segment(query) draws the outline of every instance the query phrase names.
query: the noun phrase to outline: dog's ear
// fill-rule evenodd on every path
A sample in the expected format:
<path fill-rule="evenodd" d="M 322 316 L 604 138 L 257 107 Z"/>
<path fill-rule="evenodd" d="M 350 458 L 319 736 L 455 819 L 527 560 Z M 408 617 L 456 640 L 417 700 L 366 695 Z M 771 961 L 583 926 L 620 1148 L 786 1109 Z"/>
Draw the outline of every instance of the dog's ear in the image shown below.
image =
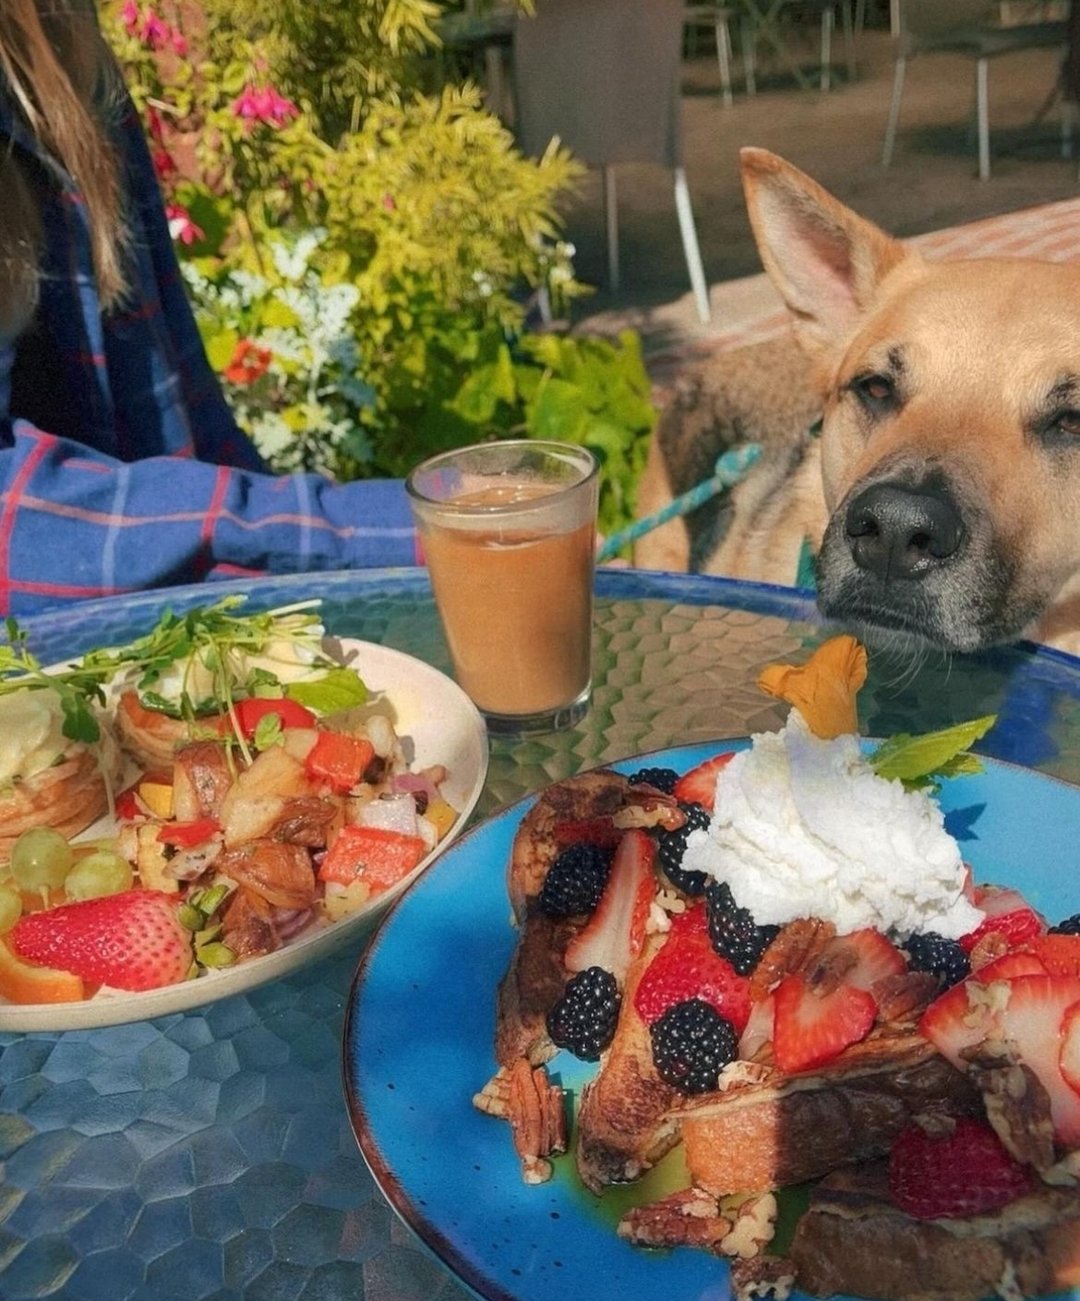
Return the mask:
<path fill-rule="evenodd" d="M 869 309 L 884 277 L 903 262 L 920 263 L 917 255 L 845 206 L 809 177 L 773 153 L 758 148 L 743 148 L 740 152 L 743 185 L 752 228 L 765 268 L 795 319 L 795 328 L 805 348 L 817 354 L 833 348 L 848 336 L 860 317 Z"/>

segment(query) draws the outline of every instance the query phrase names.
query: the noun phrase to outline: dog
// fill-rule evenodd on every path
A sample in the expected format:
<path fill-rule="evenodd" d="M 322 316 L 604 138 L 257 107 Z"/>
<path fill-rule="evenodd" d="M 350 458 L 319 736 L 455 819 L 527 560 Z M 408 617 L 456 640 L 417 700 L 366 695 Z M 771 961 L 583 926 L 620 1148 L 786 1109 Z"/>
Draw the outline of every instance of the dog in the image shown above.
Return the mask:
<path fill-rule="evenodd" d="M 787 161 L 763 149 L 745 148 L 739 157 L 749 216 L 763 264 L 792 317 L 791 336 L 732 353 L 684 385 L 662 414 L 639 492 L 639 513 L 651 513 L 710 473 L 718 451 L 742 440 L 762 443 L 762 456 L 744 480 L 720 499 L 638 541 L 633 563 L 648 568 L 687 569 L 765 582 L 794 583 L 804 547 L 813 552 L 819 607 L 827 620 L 914 636 L 946 651 L 970 652 L 1025 636 L 1080 654 L 1080 266 L 1021 259 L 981 259 L 929 262 L 850 209 Z"/>

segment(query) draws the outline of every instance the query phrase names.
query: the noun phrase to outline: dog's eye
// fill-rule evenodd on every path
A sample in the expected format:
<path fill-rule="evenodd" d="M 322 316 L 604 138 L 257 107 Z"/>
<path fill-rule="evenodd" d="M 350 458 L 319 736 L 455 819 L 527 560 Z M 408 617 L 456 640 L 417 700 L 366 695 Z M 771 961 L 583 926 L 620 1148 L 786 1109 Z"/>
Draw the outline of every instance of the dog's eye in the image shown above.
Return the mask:
<path fill-rule="evenodd" d="M 879 412 L 894 405 L 896 398 L 896 390 L 892 379 L 885 375 L 874 373 L 858 377 L 852 381 L 851 389 L 865 406 L 872 411 Z"/>
<path fill-rule="evenodd" d="M 1058 415 L 1053 422 L 1055 429 L 1063 434 L 1073 437 L 1080 437 L 1080 411 L 1074 410 L 1068 410 Z"/>

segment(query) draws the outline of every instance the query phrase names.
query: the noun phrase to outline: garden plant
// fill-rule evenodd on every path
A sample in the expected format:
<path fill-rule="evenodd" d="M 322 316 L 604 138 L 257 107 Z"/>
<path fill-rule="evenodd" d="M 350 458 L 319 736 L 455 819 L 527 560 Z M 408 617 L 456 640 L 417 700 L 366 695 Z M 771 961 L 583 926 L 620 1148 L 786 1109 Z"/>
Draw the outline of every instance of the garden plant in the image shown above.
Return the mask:
<path fill-rule="evenodd" d="M 402 474 L 429 453 L 489 437 L 534 436 L 584 443 L 602 463 L 601 528 L 610 532 L 628 521 L 655 414 L 638 341 L 629 331 L 613 341 L 535 327 L 537 294 L 544 293 L 558 316 L 586 289 L 576 280 L 558 209 L 582 173 L 578 164 L 556 144 L 540 159 L 525 158 L 471 79 L 448 76 L 437 33 L 444 6 L 420 0 L 279 0 L 105 0 L 103 18 L 149 136 L 183 270 L 211 361 L 241 422 L 275 470 L 316 469 L 342 479 Z"/>

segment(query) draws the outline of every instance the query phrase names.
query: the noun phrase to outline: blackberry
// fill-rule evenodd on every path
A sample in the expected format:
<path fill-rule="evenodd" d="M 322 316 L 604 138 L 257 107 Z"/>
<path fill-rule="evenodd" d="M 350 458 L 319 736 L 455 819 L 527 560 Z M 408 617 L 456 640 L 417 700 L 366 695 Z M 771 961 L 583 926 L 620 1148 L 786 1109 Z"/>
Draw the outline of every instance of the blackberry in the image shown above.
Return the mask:
<path fill-rule="evenodd" d="M 745 976 L 753 972 L 763 952 L 779 932 L 777 925 L 758 925 L 749 910 L 739 907 L 735 902 L 728 883 L 709 881 L 705 891 L 707 903 L 709 936 L 714 951 L 729 961 L 738 974 Z"/>
<path fill-rule="evenodd" d="M 644 784 L 649 785 L 667 794 L 671 794 L 680 775 L 674 769 L 658 767 L 645 767 L 629 775 L 628 780 L 632 785 Z"/>
<path fill-rule="evenodd" d="M 706 1001 L 695 998 L 675 1004 L 653 1023 L 651 1030 L 652 1052 L 657 1071 L 666 1082 L 681 1093 L 691 1095 L 707 1092 L 716 1088 L 720 1070 L 737 1056 L 738 1036 L 732 1024 Z"/>
<path fill-rule="evenodd" d="M 544 913 L 553 918 L 558 918 L 591 913 L 599 903 L 610 873 L 612 851 L 586 843 L 574 843 L 563 849 L 553 861 L 548 871 L 539 895 L 539 906 Z"/>
<path fill-rule="evenodd" d="M 962 981 L 970 972 L 970 960 L 968 955 L 956 940 L 948 939 L 934 932 L 912 934 L 901 946 L 907 952 L 911 969 L 931 974 L 938 978 L 945 989 Z"/>
<path fill-rule="evenodd" d="M 1080 914 L 1075 914 L 1066 919 L 1049 928 L 1049 933 L 1054 934 L 1062 934 L 1071 935 L 1080 934 Z"/>
<path fill-rule="evenodd" d="M 595 1061 L 614 1035 L 621 999 L 614 975 L 598 966 L 592 966 L 572 977 L 568 982 L 561 997 L 549 1011 L 546 1019 L 549 1036 L 558 1047 L 567 1049 L 576 1056 L 587 1061 Z"/>
<path fill-rule="evenodd" d="M 710 814 L 699 804 L 679 802 L 678 806 L 686 816 L 686 823 L 681 827 L 672 831 L 659 830 L 657 853 L 665 874 L 675 887 L 691 896 L 698 896 L 704 893 L 709 878 L 703 872 L 683 870 L 681 864 L 687 840 L 692 830 L 706 830 L 710 821 Z"/>

